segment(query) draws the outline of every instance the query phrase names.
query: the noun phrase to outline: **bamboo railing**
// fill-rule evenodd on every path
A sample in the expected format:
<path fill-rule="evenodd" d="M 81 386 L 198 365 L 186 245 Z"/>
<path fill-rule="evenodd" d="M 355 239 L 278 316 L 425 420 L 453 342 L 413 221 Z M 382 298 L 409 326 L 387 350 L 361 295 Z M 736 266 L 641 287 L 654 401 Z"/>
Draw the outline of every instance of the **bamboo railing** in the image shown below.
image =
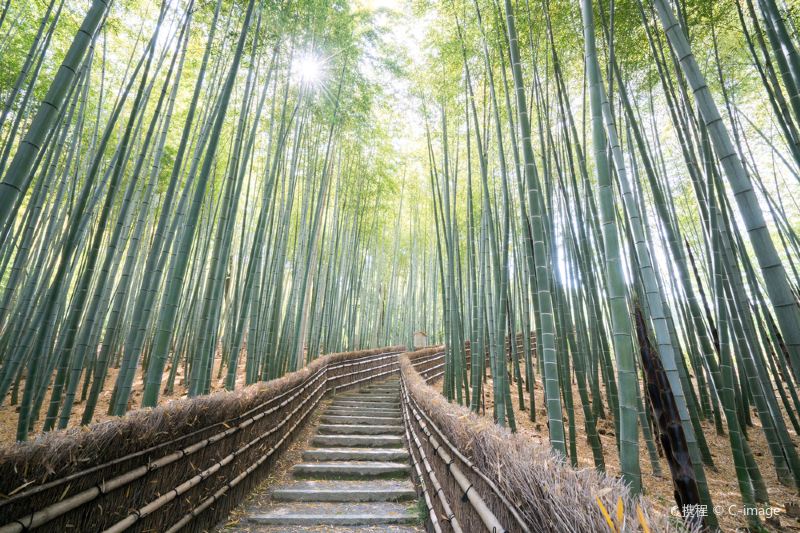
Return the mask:
<path fill-rule="evenodd" d="M 402 410 L 408 444 L 414 468 L 414 474 L 428 512 L 427 529 L 436 532 L 455 532 L 491 531 L 497 533 L 508 531 L 530 532 L 515 505 L 504 495 L 493 481 L 476 467 L 464 454 L 455 447 L 420 404 L 416 396 L 420 394 L 428 394 L 430 389 L 422 390 L 420 381 L 424 383 L 434 380 L 442 375 L 445 355 L 442 348 L 438 347 L 415 353 L 402 354 L 400 362 Z"/>
<path fill-rule="evenodd" d="M 118 531 L 201 531 L 223 519 L 269 471 L 276 458 L 295 435 L 298 429 L 327 393 L 346 390 L 398 372 L 397 354 L 404 348 L 391 347 L 372 350 L 323 356 L 301 371 L 290 374 L 261 390 L 226 394 L 214 406 L 230 410 L 245 407 L 235 416 L 196 427 L 196 417 L 186 424 L 186 432 L 176 435 L 173 427 L 156 445 L 134 451 L 92 467 L 79 469 L 52 481 L 35 484 L 20 474 L 20 488 L 0 503 L 0 533 L 16 533 L 29 530 Z M 59 439 L 52 438 L 38 444 L 28 445 L 0 460 L 13 461 L 20 471 L 49 444 L 53 453 L 59 453 Z M 157 434 L 159 424 L 167 428 L 168 414 L 179 412 L 180 406 L 153 410 L 136 418 Z M 114 444 L 112 422 L 96 429 L 111 432 L 109 443 Z M 193 402 L 209 400 L 197 399 L 178 402 L 191 410 Z M 82 457 L 70 457 L 70 461 L 80 464 Z M 214 412 L 206 414 L 210 420 L 214 419 Z M 234 406 L 225 406 L 226 401 L 235 402 Z"/>
<path fill-rule="evenodd" d="M 600 507 L 617 508 L 625 514 L 622 522 L 638 530 L 640 524 L 652 531 L 688 531 L 697 529 L 680 523 L 673 524 L 666 515 L 658 514 L 644 498 L 631 492 L 622 480 L 588 468 L 573 468 L 564 458 L 528 435 L 511 432 L 496 425 L 491 417 L 480 416 L 457 404 L 449 403 L 432 382 L 442 376 L 445 355 L 443 346 L 402 354 L 399 359 L 401 382 L 402 414 L 413 467 L 412 472 L 427 511 L 427 531 L 451 533 L 489 531 L 494 533 L 513 532 L 559 533 L 565 531 L 592 533 L 608 527 Z"/>

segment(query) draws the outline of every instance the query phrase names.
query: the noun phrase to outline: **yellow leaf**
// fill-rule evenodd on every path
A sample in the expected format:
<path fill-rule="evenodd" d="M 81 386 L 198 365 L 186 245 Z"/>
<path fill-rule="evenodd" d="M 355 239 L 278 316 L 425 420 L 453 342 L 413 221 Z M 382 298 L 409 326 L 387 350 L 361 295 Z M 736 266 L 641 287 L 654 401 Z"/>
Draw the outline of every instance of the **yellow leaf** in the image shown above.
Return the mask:
<path fill-rule="evenodd" d="M 621 497 L 618 497 L 616 512 L 617 522 L 621 529 L 622 528 L 624 515 L 624 511 L 623 502 Z"/>
<path fill-rule="evenodd" d="M 617 533 L 617 529 L 613 521 L 606 508 L 602 502 L 599 497 L 596 500 L 605 519 L 612 533 Z"/>
<path fill-rule="evenodd" d="M 641 526 L 644 533 L 651 533 L 644 516 L 640 506 L 637 504 L 636 508 L 638 520 Z"/>

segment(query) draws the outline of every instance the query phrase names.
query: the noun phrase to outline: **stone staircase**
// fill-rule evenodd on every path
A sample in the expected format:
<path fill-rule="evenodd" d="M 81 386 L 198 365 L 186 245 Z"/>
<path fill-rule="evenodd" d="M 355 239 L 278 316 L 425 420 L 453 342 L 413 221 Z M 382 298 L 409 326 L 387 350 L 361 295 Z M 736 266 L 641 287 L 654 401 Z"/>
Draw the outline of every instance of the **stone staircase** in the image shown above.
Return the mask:
<path fill-rule="evenodd" d="M 292 468 L 292 481 L 273 488 L 268 502 L 249 508 L 245 519 L 241 521 L 243 529 L 260 533 L 321 531 L 338 533 L 375 531 L 405 533 L 422 531 L 415 490 L 410 478 L 409 453 L 404 447 L 399 382 L 395 377 L 356 391 L 337 395 L 320 420 L 317 433 L 311 443 L 313 447 L 304 451 L 301 462 Z"/>

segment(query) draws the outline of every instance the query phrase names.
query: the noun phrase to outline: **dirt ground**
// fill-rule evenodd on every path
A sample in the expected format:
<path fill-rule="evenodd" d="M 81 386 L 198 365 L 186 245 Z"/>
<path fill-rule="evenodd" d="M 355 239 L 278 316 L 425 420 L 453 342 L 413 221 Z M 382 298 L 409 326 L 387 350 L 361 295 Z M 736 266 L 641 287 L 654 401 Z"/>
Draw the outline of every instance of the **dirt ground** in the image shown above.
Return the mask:
<path fill-rule="evenodd" d="M 15 441 L 18 416 L 18 406 L 10 404 L 10 392 L 0 407 L 0 444 L 11 443 Z M 102 422 L 116 417 L 107 414 L 112 391 L 119 372 L 119 368 L 111 368 L 108 373 L 93 416 L 93 422 Z M 173 394 L 167 395 L 163 394 L 169 375 L 170 369 L 169 365 L 165 370 L 162 381 L 162 393 L 159 398 L 159 404 L 163 405 L 173 400 L 186 398 L 188 390 L 187 384 L 184 374 L 184 368 L 181 364 L 177 369 Z M 140 406 L 144 386 L 141 368 L 139 368 L 133 381 L 131 398 L 129 402 L 129 410 L 133 410 Z M 73 406 L 68 428 L 79 426 L 86 402 L 80 400 L 80 388 Z M 211 388 L 212 393 L 224 389 L 225 374 L 218 378 L 219 365 L 222 358 L 216 356 Z M 40 434 L 50 397 L 50 389 L 43 403 L 41 418 L 36 422 L 34 431 L 29 434 L 29 439 L 33 439 Z M 243 387 L 245 382 L 245 366 L 242 362 L 238 367 L 236 389 Z M 20 386 L 20 397 L 24 388 L 24 379 Z"/>
<path fill-rule="evenodd" d="M 715 465 L 714 469 L 706 467 L 706 475 L 715 508 L 719 509 L 718 518 L 723 531 L 734 532 L 746 526 L 746 518 L 740 513 L 742 504 L 727 434 L 722 436 L 717 435 L 712 422 L 702 422 L 704 431 Z M 786 505 L 800 503 L 798 492 L 779 483 L 770 457 L 766 441 L 755 411 L 752 416 L 755 427 L 749 428 L 750 444 L 768 490 L 772 512 L 777 517 L 763 522 L 768 531 L 800 532 L 800 520 L 786 515 Z M 644 493 L 652 503 L 655 509 L 663 513 L 669 513 L 675 504 L 668 464 L 660 457 L 661 476 L 654 475 L 647 448 L 640 434 L 640 460 Z M 537 380 L 534 394 L 536 422 L 530 420 L 528 394 L 524 397 L 526 410 L 519 410 L 516 382 L 511 385 L 516 420 L 518 431 L 529 434 L 532 439 L 544 445 L 548 445 L 547 418 L 541 385 Z M 573 385 L 576 442 L 579 468 L 594 468 L 591 448 L 585 436 L 584 419 L 577 387 Z M 612 419 L 598 421 L 598 430 L 604 453 L 606 472 L 615 476 L 621 475 Z M 490 377 L 484 388 L 485 416 L 492 416 L 492 381 Z M 800 440 L 787 421 L 787 426 L 797 448 Z M 564 419 L 565 431 L 569 430 L 566 415 Z"/>

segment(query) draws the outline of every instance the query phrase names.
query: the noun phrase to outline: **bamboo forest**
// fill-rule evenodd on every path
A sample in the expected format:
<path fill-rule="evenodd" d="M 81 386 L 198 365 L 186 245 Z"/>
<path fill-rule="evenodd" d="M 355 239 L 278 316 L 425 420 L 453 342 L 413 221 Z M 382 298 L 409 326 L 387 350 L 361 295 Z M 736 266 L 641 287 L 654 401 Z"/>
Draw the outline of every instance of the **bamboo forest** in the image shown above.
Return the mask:
<path fill-rule="evenodd" d="M 0 531 L 465 531 L 800 531 L 800 1 L 780 0 L 0 0 L 0 479 Z"/>

